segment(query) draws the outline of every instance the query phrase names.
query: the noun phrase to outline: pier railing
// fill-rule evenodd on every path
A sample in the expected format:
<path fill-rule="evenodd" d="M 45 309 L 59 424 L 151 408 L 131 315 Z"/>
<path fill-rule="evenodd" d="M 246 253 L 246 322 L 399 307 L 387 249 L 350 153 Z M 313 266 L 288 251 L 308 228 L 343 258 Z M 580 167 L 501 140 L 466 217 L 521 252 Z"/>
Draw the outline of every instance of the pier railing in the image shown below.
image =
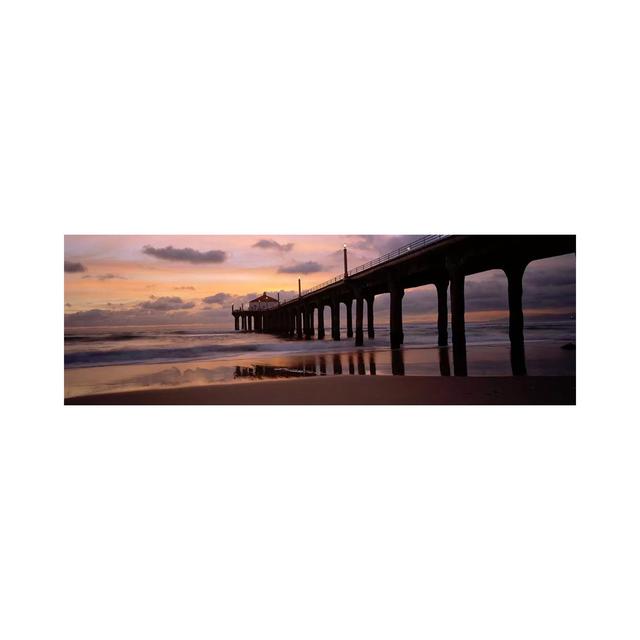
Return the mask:
<path fill-rule="evenodd" d="M 405 255 L 414 251 L 437 243 L 451 236 L 448 235 L 426 235 L 406 245 L 404 245 L 386 254 L 380 256 L 364 264 L 347 271 L 346 275 L 342 274 L 308 289 L 302 290 L 301 295 L 304 296 L 334 284 L 340 281 L 384 263 Z M 291 301 L 286 299 L 282 304 Z"/>

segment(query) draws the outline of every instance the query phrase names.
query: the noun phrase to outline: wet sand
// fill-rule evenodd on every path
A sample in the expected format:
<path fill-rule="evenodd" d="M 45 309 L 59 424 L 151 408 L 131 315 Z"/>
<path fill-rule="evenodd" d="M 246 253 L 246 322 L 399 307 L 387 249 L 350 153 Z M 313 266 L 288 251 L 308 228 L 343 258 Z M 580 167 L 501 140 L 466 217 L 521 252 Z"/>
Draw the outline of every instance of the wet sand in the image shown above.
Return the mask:
<path fill-rule="evenodd" d="M 157 362 L 73 368 L 65 369 L 65 397 L 120 393 L 143 390 L 165 391 L 172 388 L 238 383 L 243 384 L 259 381 L 336 376 L 343 378 L 350 376 L 367 376 L 450 377 L 454 372 L 450 349 L 427 348 L 379 349 L 352 349 L 348 344 L 334 345 L 335 351 L 281 354 L 255 353 L 216 359 L 188 360 L 177 362 Z M 527 345 L 527 371 L 530 376 L 575 376 L 575 351 L 563 350 L 560 344 L 533 342 Z M 472 345 L 467 347 L 468 377 L 511 377 L 510 348 L 505 345 Z"/>
<path fill-rule="evenodd" d="M 65 399 L 65 404 L 82 405 L 318 405 L 573 405 L 576 401 L 576 385 L 574 376 L 471 377 L 390 376 L 332 376 L 250 382 L 235 384 L 220 384 L 162 389 L 152 389 L 72 397 Z"/>

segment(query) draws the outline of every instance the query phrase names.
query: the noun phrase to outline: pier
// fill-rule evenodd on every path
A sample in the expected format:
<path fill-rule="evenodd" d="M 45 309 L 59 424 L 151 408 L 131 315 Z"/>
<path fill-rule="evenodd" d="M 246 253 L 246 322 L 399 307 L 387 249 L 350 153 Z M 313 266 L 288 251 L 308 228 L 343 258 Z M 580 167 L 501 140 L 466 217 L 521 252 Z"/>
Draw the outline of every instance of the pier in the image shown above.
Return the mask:
<path fill-rule="evenodd" d="M 371 339 L 375 337 L 374 325 L 375 297 L 381 294 L 390 294 L 389 324 L 390 328 L 390 347 L 397 350 L 404 342 L 402 304 L 405 290 L 426 285 L 435 285 L 438 299 L 437 345 L 444 348 L 449 346 L 448 326 L 451 313 L 451 340 L 454 375 L 467 376 L 464 285 L 466 276 L 495 269 L 501 269 L 506 275 L 508 286 L 509 335 L 511 346 L 511 364 L 514 375 L 526 375 L 522 302 L 523 288 L 522 282 L 526 267 L 532 261 L 576 252 L 576 237 L 572 235 L 429 235 L 350 270 L 347 266 L 347 250 L 344 246 L 344 273 L 304 291 L 298 280 L 298 297 L 275 304 L 272 308 L 260 310 L 232 309 L 236 330 L 274 333 L 304 339 L 325 339 L 324 308 L 330 307 L 330 335 L 332 340 L 340 340 L 340 304 L 346 306 L 346 336 L 354 339 L 355 347 L 364 345 L 365 303 L 367 336 Z M 353 318 L 353 302 L 355 301 L 355 329 Z"/>

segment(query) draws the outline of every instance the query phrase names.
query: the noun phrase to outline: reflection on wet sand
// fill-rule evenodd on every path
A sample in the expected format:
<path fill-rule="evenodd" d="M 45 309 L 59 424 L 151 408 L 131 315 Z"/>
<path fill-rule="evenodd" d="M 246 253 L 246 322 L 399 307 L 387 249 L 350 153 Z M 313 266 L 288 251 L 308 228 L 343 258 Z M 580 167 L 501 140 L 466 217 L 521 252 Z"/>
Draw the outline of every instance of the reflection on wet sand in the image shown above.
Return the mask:
<path fill-rule="evenodd" d="M 214 370 L 202 368 L 187 369 L 183 371 L 176 367 L 171 367 L 159 371 L 133 376 L 119 380 L 117 384 L 129 387 L 166 386 L 174 386 L 196 384 L 211 383 L 218 382 L 220 378 L 219 374 Z"/>
<path fill-rule="evenodd" d="M 425 365 L 415 358 L 421 356 L 420 352 L 410 350 L 396 349 L 385 352 L 368 352 L 360 351 L 353 353 L 332 354 L 331 356 L 319 355 L 304 356 L 298 359 L 291 358 L 271 364 L 255 364 L 232 367 L 233 379 L 291 378 L 327 375 L 327 359 L 331 358 L 333 375 L 342 375 L 345 370 L 351 375 L 378 375 L 378 367 L 382 367 L 381 373 L 402 376 L 417 373 L 431 375 L 451 376 L 450 347 L 437 348 L 437 357 L 433 359 L 432 369 L 427 371 L 421 368 Z M 118 384 L 129 387 L 170 386 L 179 386 L 220 382 L 223 377 L 218 370 L 199 367 L 182 370 L 176 366 L 153 372 L 118 380 Z M 511 350 L 513 375 L 518 375 L 524 369 L 523 352 L 515 353 Z M 368 360 L 368 373 L 365 361 Z"/>
<path fill-rule="evenodd" d="M 316 376 L 315 368 L 311 369 L 309 366 L 305 366 L 303 362 L 297 367 L 289 367 L 265 365 L 242 366 L 235 366 L 234 378 L 252 378 L 256 379 L 267 378 L 290 378 L 310 376 Z"/>
<path fill-rule="evenodd" d="M 358 352 L 357 357 L 357 364 L 358 374 L 360 375 L 364 375 L 366 374 L 364 358 L 364 354 L 362 352 Z"/>
<path fill-rule="evenodd" d="M 247 358 L 242 360 L 230 359 L 218 361 L 204 361 L 172 365 L 162 364 L 128 365 L 65 370 L 65 397 L 124 390 L 203 385 L 265 379 L 341 375 L 348 370 L 351 375 L 394 375 L 452 376 L 454 372 L 451 347 L 428 349 L 405 349 L 369 351 L 362 350 L 332 354 L 306 354 L 292 357 L 268 356 L 259 364 Z M 479 345 L 469 350 L 469 376 L 511 376 L 526 371 L 531 375 L 575 375 L 575 350 L 563 349 L 561 344 L 538 344 L 533 342 L 526 345 L 527 350 L 526 369 L 523 351 L 510 353 L 509 345 Z"/>
<path fill-rule="evenodd" d="M 392 369 L 392 375 L 405 375 L 404 356 L 403 351 L 400 349 L 394 349 L 391 351 Z"/>
<path fill-rule="evenodd" d="M 323 355 L 311 360 L 305 358 L 298 361 L 293 360 L 281 365 L 269 365 L 255 364 L 248 366 L 235 366 L 234 378 L 286 378 L 323 375 L 327 375 L 327 358 Z M 375 352 L 366 353 L 361 351 L 356 354 L 335 354 L 331 355 L 333 375 L 341 375 L 347 370 L 350 375 L 378 375 Z M 396 350 L 391 353 L 391 368 L 385 370 L 394 375 L 405 375 L 405 353 L 401 350 Z M 365 354 L 368 360 L 368 373 L 365 358 Z"/>
<path fill-rule="evenodd" d="M 443 376 L 450 376 L 451 374 L 450 362 L 449 355 L 449 351 L 448 347 L 439 347 L 439 356 L 440 374 Z"/>
<path fill-rule="evenodd" d="M 527 375 L 524 342 L 515 341 L 511 346 L 510 355 L 512 374 L 515 376 Z"/>
<path fill-rule="evenodd" d="M 247 366 L 235 366 L 234 378 L 282 378 L 327 375 L 327 360 L 325 356 L 320 356 L 311 360 L 304 359 L 299 361 L 293 361 L 280 365 L 273 365 L 255 364 Z M 342 375 L 347 370 L 352 375 L 377 375 L 376 355 L 373 351 L 369 353 L 359 352 L 355 354 L 332 354 L 332 363 L 333 375 Z M 399 350 L 392 354 L 391 373 L 395 375 L 405 375 L 404 353 Z M 368 360 L 368 373 L 365 356 Z"/>
<path fill-rule="evenodd" d="M 235 366 L 234 378 L 285 378 L 336 375 L 342 375 L 348 371 L 348 375 L 392 375 L 396 376 L 413 375 L 431 375 L 452 376 L 451 347 L 441 347 L 433 350 L 414 350 L 396 349 L 384 352 L 366 351 L 326 355 L 315 355 L 284 359 L 270 364 L 253 364 L 245 366 Z M 198 382 L 214 381 L 212 372 L 206 369 L 187 370 L 182 372 L 176 368 L 171 368 L 136 379 L 126 381 L 142 385 L 163 384 L 173 385 Z M 508 375 L 509 364 L 503 360 L 504 350 L 487 347 L 481 352 L 483 355 L 482 368 L 486 370 L 490 367 L 495 371 L 494 375 Z M 513 368 L 513 375 L 522 370 L 523 364 L 520 354 L 515 354 L 515 361 Z M 424 358 L 425 354 L 433 354 L 427 362 Z M 328 372 L 328 361 L 332 363 Z M 479 375 L 473 370 L 472 375 Z"/>

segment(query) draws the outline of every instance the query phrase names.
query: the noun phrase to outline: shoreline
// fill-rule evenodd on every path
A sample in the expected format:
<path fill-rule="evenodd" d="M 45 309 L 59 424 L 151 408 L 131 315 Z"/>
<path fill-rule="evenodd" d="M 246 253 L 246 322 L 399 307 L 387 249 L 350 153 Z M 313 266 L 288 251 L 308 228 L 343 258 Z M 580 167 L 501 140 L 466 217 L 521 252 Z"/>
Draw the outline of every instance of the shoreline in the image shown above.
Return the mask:
<path fill-rule="evenodd" d="M 304 352 L 249 352 L 241 356 L 231 355 L 216 359 L 190 359 L 167 363 L 159 362 L 64 368 L 65 398 L 145 390 L 162 391 L 175 388 L 223 384 L 246 384 L 251 381 L 286 378 L 345 376 L 349 375 L 368 376 L 447 377 L 454 373 L 451 348 L 413 346 L 396 350 L 365 347 L 354 348 L 344 343 L 326 351 L 311 350 Z M 559 343 L 545 341 L 527 344 L 527 373 L 531 376 L 575 376 L 575 351 L 565 351 Z M 509 347 L 505 345 L 472 345 L 467 348 L 468 376 L 504 377 L 513 375 Z"/>
<path fill-rule="evenodd" d="M 324 376 L 246 382 L 239 384 L 216 384 L 155 389 L 148 389 L 76 396 L 65 398 L 64 405 L 576 405 L 576 376 L 480 376 L 474 377 L 398 376 Z"/>

